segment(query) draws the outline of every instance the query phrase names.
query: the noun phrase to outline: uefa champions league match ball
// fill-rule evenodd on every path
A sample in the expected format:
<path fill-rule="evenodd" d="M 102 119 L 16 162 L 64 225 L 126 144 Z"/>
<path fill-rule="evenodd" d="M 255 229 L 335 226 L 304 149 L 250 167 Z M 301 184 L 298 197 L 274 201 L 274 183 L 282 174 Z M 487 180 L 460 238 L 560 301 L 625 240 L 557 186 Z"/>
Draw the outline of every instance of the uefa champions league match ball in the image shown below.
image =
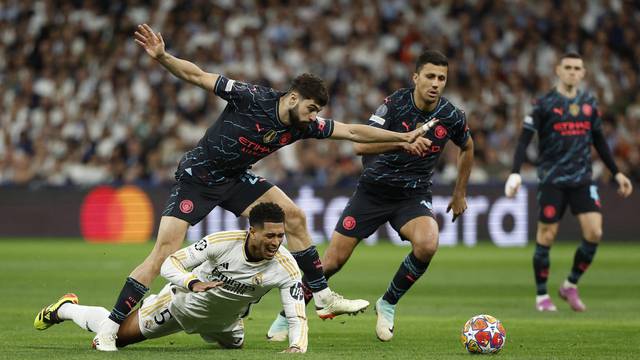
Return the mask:
<path fill-rule="evenodd" d="M 490 354 L 499 352 L 503 347 L 506 341 L 506 332 L 500 320 L 490 315 L 483 314 L 474 316 L 464 324 L 461 334 L 461 341 L 463 345 L 469 353 L 484 354 Z"/>

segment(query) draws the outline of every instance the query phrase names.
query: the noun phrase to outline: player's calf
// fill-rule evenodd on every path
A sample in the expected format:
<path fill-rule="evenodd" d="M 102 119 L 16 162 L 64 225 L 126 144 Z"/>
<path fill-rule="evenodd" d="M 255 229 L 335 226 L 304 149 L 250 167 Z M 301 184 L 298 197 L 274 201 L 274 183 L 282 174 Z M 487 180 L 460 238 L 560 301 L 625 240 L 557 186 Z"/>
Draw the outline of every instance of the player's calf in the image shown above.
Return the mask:
<path fill-rule="evenodd" d="M 331 241 L 323 256 L 322 261 L 325 277 L 328 279 L 336 273 L 339 272 L 344 265 L 349 259 L 358 243 L 358 238 L 346 236 L 334 231 L 331 238 Z"/>

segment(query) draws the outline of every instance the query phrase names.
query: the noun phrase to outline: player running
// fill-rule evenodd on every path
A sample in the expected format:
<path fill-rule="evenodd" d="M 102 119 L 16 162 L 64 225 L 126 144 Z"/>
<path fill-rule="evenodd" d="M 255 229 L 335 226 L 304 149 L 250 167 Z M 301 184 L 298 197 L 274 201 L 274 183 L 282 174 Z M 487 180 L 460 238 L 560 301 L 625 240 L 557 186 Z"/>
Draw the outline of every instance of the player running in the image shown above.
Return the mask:
<path fill-rule="evenodd" d="M 140 308 L 129 314 L 120 327 L 117 336 L 117 346 L 121 347 L 153 338 L 169 335 L 180 331 L 199 334 L 207 342 L 218 342 L 223 348 L 241 348 L 244 341 L 243 317 L 248 315 L 251 305 L 257 302 L 273 288 L 279 289 L 288 324 L 289 346 L 284 352 L 305 352 L 307 348 L 307 321 L 305 313 L 300 272 L 291 254 L 281 245 L 285 234 L 285 213 L 279 206 L 273 203 L 260 203 L 252 209 L 249 216 L 250 230 L 220 232 L 209 235 L 192 245 L 173 253 L 162 265 L 162 276 L 170 282 L 156 295 L 151 295 L 144 300 Z M 41 310 L 35 318 L 34 325 L 39 331 L 66 320 L 72 320 L 83 329 L 94 332 L 98 330 L 101 322 L 110 315 L 104 307 L 78 305 L 78 297 L 73 294 L 66 294 L 57 301 Z M 99 337 L 93 346 L 99 346 Z"/>
<path fill-rule="evenodd" d="M 309 282 L 317 308 L 317 314 L 322 318 L 331 318 L 337 315 L 362 311 L 369 305 L 365 300 L 347 300 L 329 289 L 316 248 L 312 244 L 307 228 L 305 214 L 279 188 L 248 171 L 252 164 L 282 147 L 301 139 L 316 138 L 346 139 L 356 142 L 412 142 L 425 132 L 421 128 L 409 133 L 399 133 L 358 125 L 345 124 L 316 116 L 328 102 L 327 91 L 322 81 L 314 75 L 304 74 L 294 79 L 289 90 L 285 93 L 270 88 L 238 82 L 218 74 L 205 72 L 192 63 L 166 53 L 162 36 L 145 24 L 138 26 L 134 39 L 150 56 L 178 78 L 211 91 L 228 102 L 218 120 L 211 126 L 195 148 L 184 155 L 176 172 L 176 180 L 160 222 L 156 243 L 150 255 L 128 277 L 111 313 L 101 326 L 96 337 L 99 351 L 116 351 L 115 338 L 118 327 L 147 291 L 147 287 L 157 275 L 164 260 L 182 244 L 189 226 L 198 223 L 215 207 L 219 206 L 239 216 L 246 216 L 257 203 L 274 202 L 284 209 L 286 216 L 285 224 L 289 249 Z"/>
<path fill-rule="evenodd" d="M 428 133 L 413 144 L 400 143 L 356 145 L 356 151 L 364 156 L 365 167 L 355 191 L 337 223 L 328 248 L 323 257 L 324 272 L 327 278 L 338 272 L 346 262 L 361 239 L 368 237 L 386 222 L 390 223 L 403 239 L 411 242 L 412 250 L 402 262 L 384 295 L 378 299 L 375 307 L 377 315 L 376 335 L 382 341 L 389 341 L 393 337 L 395 309 L 398 301 L 425 272 L 437 249 L 438 243 L 438 226 L 435 220 L 432 207 L 431 178 L 435 166 L 446 143 L 450 140 L 460 148 L 458 176 L 452 198 L 447 211 L 453 210 L 453 221 L 466 210 L 466 187 L 473 161 L 473 143 L 464 113 L 442 96 L 447 81 L 448 59 L 438 51 L 425 51 L 418 59 L 413 77 L 414 87 L 401 89 L 386 98 L 369 120 L 370 127 L 409 132 L 424 124 L 437 122 Z M 269 330 L 267 337 L 273 340 L 283 340 L 287 337 L 285 316 L 282 312 L 276 319 Z"/>
<path fill-rule="evenodd" d="M 526 149 L 534 134 L 538 133 L 539 145 L 538 176 L 539 182 L 538 193 L 539 215 L 533 264 L 537 292 L 535 308 L 539 311 L 557 311 L 548 293 L 547 286 L 550 265 L 549 252 L 558 231 L 558 224 L 567 206 L 571 206 L 572 213 L 577 216 L 583 235 L 582 243 L 576 250 L 573 265 L 568 277 L 559 288 L 559 296 L 568 302 L 573 311 L 585 311 L 586 307 L 579 297 L 577 283 L 592 262 L 602 235 L 602 216 L 600 212 L 601 205 L 596 185 L 592 181 L 591 150 L 592 143 L 619 186 L 619 195 L 627 198 L 632 192 L 632 184 L 625 175 L 619 172 L 605 139 L 602 129 L 602 122 L 595 98 L 590 93 L 577 89 L 585 74 L 583 60 L 578 53 L 567 53 L 562 56 L 555 70 L 559 80 L 555 88 L 535 101 L 531 115 L 526 117 L 514 157 L 512 172 L 505 185 L 505 194 L 509 197 L 515 196 L 521 184 L 520 169 L 525 157 Z"/>

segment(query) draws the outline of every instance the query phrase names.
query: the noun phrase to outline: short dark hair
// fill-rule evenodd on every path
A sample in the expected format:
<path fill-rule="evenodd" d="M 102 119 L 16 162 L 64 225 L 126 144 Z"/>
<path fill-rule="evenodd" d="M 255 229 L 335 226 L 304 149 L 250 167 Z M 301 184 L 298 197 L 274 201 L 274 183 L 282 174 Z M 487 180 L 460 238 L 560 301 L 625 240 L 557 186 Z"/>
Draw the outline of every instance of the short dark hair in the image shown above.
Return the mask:
<path fill-rule="evenodd" d="M 439 66 L 444 66 L 448 67 L 448 60 L 446 56 L 442 53 L 436 50 L 425 50 L 418 58 L 416 64 L 416 73 L 418 73 L 423 66 L 428 63 Z"/>
<path fill-rule="evenodd" d="M 582 57 L 578 52 L 574 51 L 570 51 L 561 55 L 558 62 L 560 63 L 563 60 L 567 58 L 576 59 L 582 59 Z"/>
<path fill-rule="evenodd" d="M 252 208 L 249 214 L 249 222 L 250 226 L 263 228 L 265 222 L 280 223 L 284 222 L 285 215 L 283 209 L 278 205 L 274 203 L 270 202 L 266 202 L 258 204 Z"/>
<path fill-rule="evenodd" d="M 304 73 L 295 78 L 291 83 L 288 92 L 296 91 L 305 99 L 312 99 L 323 108 L 328 102 L 328 98 L 329 98 L 327 89 L 322 79 L 315 75 L 310 73 Z"/>

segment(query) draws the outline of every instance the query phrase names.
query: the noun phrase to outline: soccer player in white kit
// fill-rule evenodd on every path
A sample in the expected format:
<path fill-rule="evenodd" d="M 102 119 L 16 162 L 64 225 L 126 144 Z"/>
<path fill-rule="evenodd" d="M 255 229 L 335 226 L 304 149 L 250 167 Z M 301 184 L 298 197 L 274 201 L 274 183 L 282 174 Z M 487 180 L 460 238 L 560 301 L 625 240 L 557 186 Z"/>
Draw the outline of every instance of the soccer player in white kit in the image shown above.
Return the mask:
<path fill-rule="evenodd" d="M 260 203 L 252 209 L 249 216 L 250 230 L 225 231 L 208 235 L 196 243 L 171 254 L 162 265 L 161 275 L 170 282 L 157 295 L 147 296 L 139 309 L 131 313 L 123 323 L 117 334 L 117 345 L 121 347 L 148 339 L 160 337 L 182 331 L 199 334 L 206 342 L 217 342 L 224 348 L 241 348 L 244 341 L 244 332 L 242 318 L 248 314 L 252 304 L 257 303 L 270 289 L 279 288 L 289 327 L 289 346 L 284 352 L 305 352 L 307 348 L 307 338 L 308 330 L 300 271 L 294 258 L 281 244 L 284 239 L 284 211 L 275 203 Z M 35 329 L 42 330 L 65 320 L 72 320 L 82 328 L 94 332 L 98 330 L 101 321 L 109 315 L 109 311 L 102 307 L 79 305 L 76 294 L 66 294 L 55 303 L 46 307 L 39 312 L 34 322 Z"/>

